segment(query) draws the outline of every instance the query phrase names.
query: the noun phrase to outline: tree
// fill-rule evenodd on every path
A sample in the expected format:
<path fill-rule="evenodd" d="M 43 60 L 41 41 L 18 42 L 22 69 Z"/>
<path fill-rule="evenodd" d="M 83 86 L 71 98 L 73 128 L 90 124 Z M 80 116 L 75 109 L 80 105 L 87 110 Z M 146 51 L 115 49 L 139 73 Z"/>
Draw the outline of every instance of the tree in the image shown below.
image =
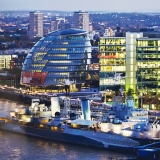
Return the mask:
<path fill-rule="evenodd" d="M 99 76 L 96 72 L 92 77 L 93 80 L 99 80 Z"/>
<path fill-rule="evenodd" d="M 150 94 L 149 92 L 145 95 L 144 100 L 144 104 L 148 104 L 149 106 L 149 110 L 151 106 L 150 107 L 152 98 L 151 92 Z"/>
<path fill-rule="evenodd" d="M 21 73 L 21 69 L 17 68 L 13 68 L 10 72 L 11 76 L 11 79 L 14 80 L 15 83 L 17 87 L 21 87 L 20 83 Z"/>
<path fill-rule="evenodd" d="M 128 96 L 133 96 L 134 94 L 134 89 L 130 88 L 129 88 L 126 94 Z"/>

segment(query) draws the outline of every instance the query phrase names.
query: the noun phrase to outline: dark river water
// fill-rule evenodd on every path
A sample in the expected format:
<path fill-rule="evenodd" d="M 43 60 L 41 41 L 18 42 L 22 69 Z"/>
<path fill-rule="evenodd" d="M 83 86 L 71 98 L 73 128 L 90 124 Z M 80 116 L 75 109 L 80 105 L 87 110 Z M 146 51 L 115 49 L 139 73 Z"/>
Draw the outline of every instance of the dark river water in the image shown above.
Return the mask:
<path fill-rule="evenodd" d="M 121 158 L 126 159 L 127 159 L 128 155 L 109 151 L 86 147 L 70 144 L 65 143 L 46 140 L 22 135 L 18 135 L 16 134 L 3 131 L 0 131 L 0 160 L 107 160 L 111 159 L 109 157 L 113 156 L 117 157 L 117 160 Z M 0 100 L 0 116 L 8 116 L 9 110 L 13 110 L 17 107 L 21 106 L 23 105 L 13 102 L 4 100 Z"/>

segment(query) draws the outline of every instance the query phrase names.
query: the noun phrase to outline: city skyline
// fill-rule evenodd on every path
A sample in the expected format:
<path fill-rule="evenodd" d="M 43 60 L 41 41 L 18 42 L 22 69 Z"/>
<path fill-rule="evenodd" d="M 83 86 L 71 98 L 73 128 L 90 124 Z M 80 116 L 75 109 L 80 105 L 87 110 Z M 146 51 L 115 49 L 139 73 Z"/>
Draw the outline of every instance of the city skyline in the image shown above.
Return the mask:
<path fill-rule="evenodd" d="M 94 0 L 86 0 L 88 1 L 83 0 L 79 0 L 75 1 L 76 0 L 70 0 L 66 1 L 62 0 L 57 1 L 53 0 L 52 1 L 48 0 L 44 1 L 45 0 L 34 0 L 34 2 L 30 0 L 8 0 L 4 1 L 0 0 L 1 5 L 0 7 L 0 11 L 9 10 L 51 10 L 70 11 L 82 10 L 89 11 L 100 11 L 119 12 L 159 12 L 160 10 L 160 2 L 156 0 L 152 0 L 152 6 L 151 3 L 149 0 L 139 0 L 141 1 L 136 0 L 132 0 L 128 1 L 129 0 L 123 0 L 119 1 L 117 0 L 113 0 L 112 3 L 105 0 L 100 0 L 101 4 Z"/>

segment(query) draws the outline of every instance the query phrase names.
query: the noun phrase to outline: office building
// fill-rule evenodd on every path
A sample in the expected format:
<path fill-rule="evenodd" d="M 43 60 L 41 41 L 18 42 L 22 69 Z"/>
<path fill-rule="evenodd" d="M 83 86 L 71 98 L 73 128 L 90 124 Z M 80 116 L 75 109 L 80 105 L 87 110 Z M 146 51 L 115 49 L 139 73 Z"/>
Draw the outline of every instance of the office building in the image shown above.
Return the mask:
<path fill-rule="evenodd" d="M 2 54 L 0 56 L 0 69 L 10 69 L 10 62 L 12 58 L 12 55 Z"/>
<path fill-rule="evenodd" d="M 30 12 L 29 23 L 29 31 L 28 29 L 29 38 L 32 39 L 38 37 L 43 37 L 43 13 L 39 12 Z"/>
<path fill-rule="evenodd" d="M 100 39 L 99 47 L 100 49 L 100 61 L 99 59 L 100 65 L 100 91 L 102 92 L 108 90 L 114 90 L 115 82 L 114 77 L 115 79 L 115 74 L 121 73 L 124 77 L 126 73 L 126 66 L 125 68 L 126 62 L 125 58 L 126 56 L 126 38 L 124 37 L 111 37 L 113 38 L 107 37 L 103 37 L 101 38 Z M 125 79 L 121 79 L 121 84 L 124 85 L 125 83 Z"/>
<path fill-rule="evenodd" d="M 115 36 L 115 34 L 113 30 L 109 27 L 110 28 L 105 29 L 104 35 L 102 36 L 106 37 L 110 37 Z"/>
<path fill-rule="evenodd" d="M 39 86 L 44 86 L 42 87 L 54 85 L 64 86 L 65 79 L 69 79 L 77 83 L 70 87 L 76 90 L 76 84 L 80 85 L 85 82 L 90 62 L 91 56 L 91 47 L 90 40 L 88 36 L 86 31 L 77 29 L 67 29 L 65 30 L 60 30 L 49 33 L 46 37 L 44 37 L 38 41 L 30 51 L 24 63 L 22 71 L 22 84 L 31 86 L 35 86 L 35 88 Z M 41 89 L 39 89 L 39 92 L 42 91 Z"/>
<path fill-rule="evenodd" d="M 138 39 L 137 40 L 137 45 L 136 49 L 137 53 L 137 87 L 138 93 L 140 98 L 139 99 L 140 106 L 147 109 L 155 109 L 160 110 L 160 61 L 160 38 L 140 38 Z"/>
<path fill-rule="evenodd" d="M 127 32 L 125 37 L 101 37 L 100 40 L 99 44 L 100 54 L 100 61 L 99 59 L 100 65 L 100 76 L 99 89 L 101 93 L 111 92 L 116 90 L 116 86 L 120 84 L 120 85 L 124 87 L 126 91 L 130 88 L 136 91 L 136 70 L 137 72 L 136 63 L 136 39 L 142 37 L 143 37 L 143 33 L 131 33 Z"/>
<path fill-rule="evenodd" d="M 90 25 L 89 27 L 90 23 L 89 18 L 89 13 L 84 11 L 77 11 L 79 12 L 74 12 L 73 19 L 74 28 L 80 29 L 84 30 L 88 32 L 90 31 Z"/>
<path fill-rule="evenodd" d="M 24 53 L 20 53 L 16 54 L 18 53 L 12 55 L 12 59 L 10 61 L 10 67 L 11 69 L 16 68 L 22 69 L 23 65 L 27 55 L 27 53 L 22 52 Z"/>
<path fill-rule="evenodd" d="M 14 50 L 10 50 L 0 51 L 0 69 L 9 69 L 18 68 L 22 68 L 24 62 L 27 55 L 29 51 L 28 49 L 12 49 Z"/>
<path fill-rule="evenodd" d="M 50 23 L 50 31 L 54 31 L 59 29 L 58 26 L 59 22 L 55 20 L 52 20 Z"/>

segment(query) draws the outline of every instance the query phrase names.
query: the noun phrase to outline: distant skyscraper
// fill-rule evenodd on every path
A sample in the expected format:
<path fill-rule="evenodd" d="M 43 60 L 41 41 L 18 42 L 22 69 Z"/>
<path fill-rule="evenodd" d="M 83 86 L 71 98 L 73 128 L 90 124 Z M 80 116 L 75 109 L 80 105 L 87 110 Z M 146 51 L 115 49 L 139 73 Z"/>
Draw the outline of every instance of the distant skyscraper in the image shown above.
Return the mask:
<path fill-rule="evenodd" d="M 103 36 L 106 37 L 110 37 L 115 35 L 114 31 L 109 27 L 110 28 L 105 29 L 105 32 Z"/>
<path fill-rule="evenodd" d="M 87 31 L 88 33 L 89 31 L 89 13 L 87 12 L 81 11 L 77 11 L 79 12 L 74 12 L 73 20 L 74 26 L 74 28 L 82 29 Z"/>
<path fill-rule="evenodd" d="M 36 37 L 43 37 L 43 13 L 39 12 L 30 12 L 29 25 L 29 30 L 28 35 L 29 33 L 29 38 L 32 39 Z"/>
<path fill-rule="evenodd" d="M 59 22 L 55 20 L 52 20 L 50 23 L 50 31 L 58 30 L 58 24 Z"/>

